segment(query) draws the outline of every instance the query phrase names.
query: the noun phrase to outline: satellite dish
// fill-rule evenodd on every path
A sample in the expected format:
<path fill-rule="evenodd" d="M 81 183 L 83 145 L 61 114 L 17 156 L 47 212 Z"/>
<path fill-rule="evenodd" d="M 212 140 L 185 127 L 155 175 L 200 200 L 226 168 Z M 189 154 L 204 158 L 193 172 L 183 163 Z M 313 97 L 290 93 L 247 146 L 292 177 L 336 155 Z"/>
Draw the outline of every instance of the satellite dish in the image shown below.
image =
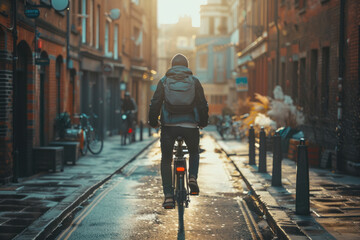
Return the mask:
<path fill-rule="evenodd" d="M 109 16 L 112 20 L 116 20 L 120 18 L 120 9 L 116 9 L 118 8 L 110 10 Z"/>
<path fill-rule="evenodd" d="M 57 11 L 63 11 L 68 8 L 69 4 L 69 0 L 51 0 L 51 6 Z"/>

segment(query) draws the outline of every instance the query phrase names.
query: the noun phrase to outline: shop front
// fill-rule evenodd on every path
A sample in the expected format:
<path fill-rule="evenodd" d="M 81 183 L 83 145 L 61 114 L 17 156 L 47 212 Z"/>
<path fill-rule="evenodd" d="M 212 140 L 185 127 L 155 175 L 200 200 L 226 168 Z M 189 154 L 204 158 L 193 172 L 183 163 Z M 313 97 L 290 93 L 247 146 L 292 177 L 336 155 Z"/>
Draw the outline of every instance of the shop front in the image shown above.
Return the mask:
<path fill-rule="evenodd" d="M 119 133 L 119 129 L 120 118 L 121 110 L 121 103 L 122 93 L 124 88 L 122 84 L 122 73 L 124 68 L 124 64 L 105 62 L 103 65 L 103 70 L 105 82 L 105 122 L 104 120 L 106 135 L 111 136 Z"/>

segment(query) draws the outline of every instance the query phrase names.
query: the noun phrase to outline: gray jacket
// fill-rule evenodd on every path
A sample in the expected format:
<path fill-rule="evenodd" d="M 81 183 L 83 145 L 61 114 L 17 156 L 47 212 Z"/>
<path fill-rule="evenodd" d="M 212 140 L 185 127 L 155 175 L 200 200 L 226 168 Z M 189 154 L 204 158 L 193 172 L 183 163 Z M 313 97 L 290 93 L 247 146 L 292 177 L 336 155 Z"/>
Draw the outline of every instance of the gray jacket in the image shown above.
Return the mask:
<path fill-rule="evenodd" d="M 206 127 L 208 120 L 208 105 L 204 95 L 204 92 L 200 82 L 192 73 L 190 69 L 184 66 L 175 66 L 170 68 L 165 75 L 159 82 L 156 90 L 151 101 L 149 113 L 149 124 L 154 127 L 157 126 L 157 120 L 160 113 L 161 113 L 160 120 L 162 125 L 171 125 L 185 123 L 195 124 L 201 127 Z M 176 74 L 177 78 L 182 77 L 184 78 L 190 75 L 193 77 L 195 84 L 195 104 L 194 111 L 190 113 L 181 114 L 177 113 L 171 113 L 167 111 L 163 103 L 165 98 L 164 93 L 164 86 L 163 82 L 167 76 L 172 76 Z"/>

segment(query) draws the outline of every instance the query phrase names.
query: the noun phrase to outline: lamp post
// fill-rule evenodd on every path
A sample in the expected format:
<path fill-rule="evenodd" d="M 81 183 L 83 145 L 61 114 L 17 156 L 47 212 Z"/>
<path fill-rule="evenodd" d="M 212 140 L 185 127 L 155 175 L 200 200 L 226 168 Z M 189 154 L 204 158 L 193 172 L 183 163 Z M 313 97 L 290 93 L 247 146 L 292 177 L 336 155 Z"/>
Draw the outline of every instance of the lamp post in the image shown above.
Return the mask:
<path fill-rule="evenodd" d="M 13 44 L 13 70 L 13 83 L 12 81 L 13 92 L 12 101 L 13 99 L 12 108 L 13 112 L 12 123 L 12 129 L 13 133 L 12 144 L 13 144 L 12 155 L 14 164 L 13 165 L 13 170 L 14 174 L 13 178 L 13 182 L 17 182 L 18 180 L 19 171 L 18 164 L 18 150 L 16 146 L 15 130 L 16 126 L 15 122 L 16 110 L 16 101 L 17 97 L 16 84 L 15 82 L 17 78 L 16 70 L 17 70 L 16 62 L 17 60 L 17 1 L 15 0 L 11 1 L 12 5 L 13 28 L 12 30 Z"/>

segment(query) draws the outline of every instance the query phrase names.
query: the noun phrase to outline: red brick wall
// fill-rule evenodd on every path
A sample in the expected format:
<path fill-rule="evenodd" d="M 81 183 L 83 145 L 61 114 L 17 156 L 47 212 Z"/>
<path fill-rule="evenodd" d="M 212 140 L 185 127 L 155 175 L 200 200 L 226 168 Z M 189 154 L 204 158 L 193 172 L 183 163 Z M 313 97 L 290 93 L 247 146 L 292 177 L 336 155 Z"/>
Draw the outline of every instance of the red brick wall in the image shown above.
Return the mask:
<path fill-rule="evenodd" d="M 304 111 L 307 117 L 307 123 L 313 123 L 318 127 L 322 128 L 321 132 L 334 132 L 336 121 L 336 101 L 337 89 L 338 67 L 338 50 L 339 28 L 339 17 L 340 11 L 339 4 L 339 0 L 331 0 L 322 4 L 321 1 L 312 1 L 308 0 L 305 9 L 296 8 L 293 1 L 288 0 L 285 4 L 279 7 L 280 48 L 279 75 L 279 82 L 282 86 L 284 91 L 287 95 L 291 95 L 293 83 L 293 62 L 298 60 L 298 96 L 303 103 Z M 329 114 L 325 117 L 321 116 L 320 111 L 321 94 L 322 64 L 322 51 L 323 47 L 330 47 L 330 78 L 329 83 L 330 87 L 329 98 Z M 275 58 L 277 38 L 275 25 L 271 25 L 269 31 L 269 48 L 270 56 L 270 61 Z M 311 50 L 317 50 L 317 87 L 311 81 Z M 300 58 L 306 58 L 306 64 L 305 79 L 300 79 Z M 275 86 L 272 69 L 269 69 L 269 81 L 273 81 L 268 86 Z M 324 137 L 320 137 L 319 141 L 331 140 L 334 145 L 334 139 Z M 301 91 L 302 86 L 305 91 Z M 282 66 L 285 66 L 284 72 Z M 285 79 L 282 79 L 284 73 Z"/>
<path fill-rule="evenodd" d="M 289 84 L 284 84 L 284 93 L 291 95 L 292 77 L 292 70 L 290 61 L 302 58 L 306 58 L 306 68 L 305 79 L 298 79 L 298 97 L 303 99 L 305 112 L 310 136 L 319 143 L 328 148 L 334 148 L 336 144 L 335 128 L 337 123 L 337 103 L 336 99 L 338 92 L 339 56 L 340 0 L 330 0 L 323 3 L 317 0 L 308 0 L 305 9 L 299 9 L 294 6 L 294 1 L 287 0 L 285 5 L 279 7 L 280 48 L 286 48 L 287 54 L 280 60 L 285 61 L 286 71 L 286 79 L 289 80 Z M 344 100 L 343 116 L 345 129 L 345 145 L 344 156 L 345 160 L 359 161 L 360 157 L 360 153 L 358 149 L 360 136 L 359 129 L 360 128 L 359 117 L 360 107 L 353 103 L 359 103 L 359 49 L 360 1 L 346 1 L 345 20 L 345 32 L 346 36 L 345 57 Z M 322 49 L 329 46 L 330 54 L 329 107 L 327 116 L 321 115 L 321 100 L 322 62 Z M 318 55 L 317 62 L 317 88 L 311 82 L 311 54 L 312 50 L 317 50 Z M 270 25 L 269 34 L 269 51 L 275 54 L 270 54 L 270 61 L 275 58 L 276 44 L 276 29 L 274 25 Z M 270 68 L 269 71 L 269 81 L 274 81 L 272 75 Z M 281 78 L 282 70 L 280 61 L 279 77 Z M 304 86 L 305 92 L 301 92 L 301 83 Z M 268 85 L 273 86 L 273 82 Z"/>
<path fill-rule="evenodd" d="M 64 61 L 62 65 L 61 76 L 61 111 L 67 111 L 71 113 L 79 111 L 80 98 L 79 93 L 79 79 L 77 74 L 75 78 L 75 108 L 73 105 L 73 96 L 72 85 L 70 82 L 70 70 L 66 70 L 66 60 L 65 36 L 48 31 L 38 26 L 37 29 L 40 33 L 40 38 L 43 42 L 43 46 L 42 51 L 46 52 L 50 60 L 49 66 L 47 66 L 45 84 L 45 124 L 44 128 L 45 134 L 45 144 L 53 140 L 54 136 L 53 128 L 54 126 L 54 120 L 57 114 L 57 82 L 55 74 L 55 69 L 56 57 L 61 56 Z M 26 151 L 27 159 L 26 166 L 19 166 L 27 169 L 27 174 L 32 174 L 33 165 L 32 156 L 32 147 L 40 145 L 40 67 L 34 65 L 35 43 L 35 31 L 33 27 L 33 20 L 26 19 L 23 14 L 23 3 L 18 1 L 18 15 L 19 19 L 18 24 L 18 45 L 22 40 L 29 46 L 33 56 L 28 66 L 27 87 L 27 116 L 22 116 L 27 118 L 27 142 Z M 0 182 L 8 181 L 13 176 L 12 141 L 12 116 L 9 112 L 7 122 L 0 122 L 0 126 L 8 126 L 8 131 L 6 136 L 0 136 Z M 48 22 L 52 19 L 51 24 L 61 32 L 66 32 L 66 17 L 50 9 L 47 10 L 41 9 L 40 18 Z M 3 10 L 7 13 L 8 17 L 0 15 L 0 24 L 10 27 L 11 23 L 10 18 L 10 5 L 11 1 L 5 1 Z M 8 52 L 12 53 L 13 49 L 13 43 L 11 31 L 6 31 L 6 48 Z M 72 46 L 78 44 L 78 35 L 72 34 Z M 79 71 L 79 65 L 78 61 L 74 60 L 73 66 L 78 74 Z M 10 61 L 5 68 L 12 70 L 12 64 Z M 9 105 L 12 101 L 12 94 L 8 94 Z"/>
<path fill-rule="evenodd" d="M 348 161 L 360 162 L 360 148 L 359 150 L 360 142 L 360 91 L 359 68 L 359 49 L 360 3 L 359 1 L 346 1 L 345 12 L 345 43 L 346 41 L 345 50 L 345 67 L 344 90 L 344 117 L 343 115 L 345 130 L 344 158 Z"/>

